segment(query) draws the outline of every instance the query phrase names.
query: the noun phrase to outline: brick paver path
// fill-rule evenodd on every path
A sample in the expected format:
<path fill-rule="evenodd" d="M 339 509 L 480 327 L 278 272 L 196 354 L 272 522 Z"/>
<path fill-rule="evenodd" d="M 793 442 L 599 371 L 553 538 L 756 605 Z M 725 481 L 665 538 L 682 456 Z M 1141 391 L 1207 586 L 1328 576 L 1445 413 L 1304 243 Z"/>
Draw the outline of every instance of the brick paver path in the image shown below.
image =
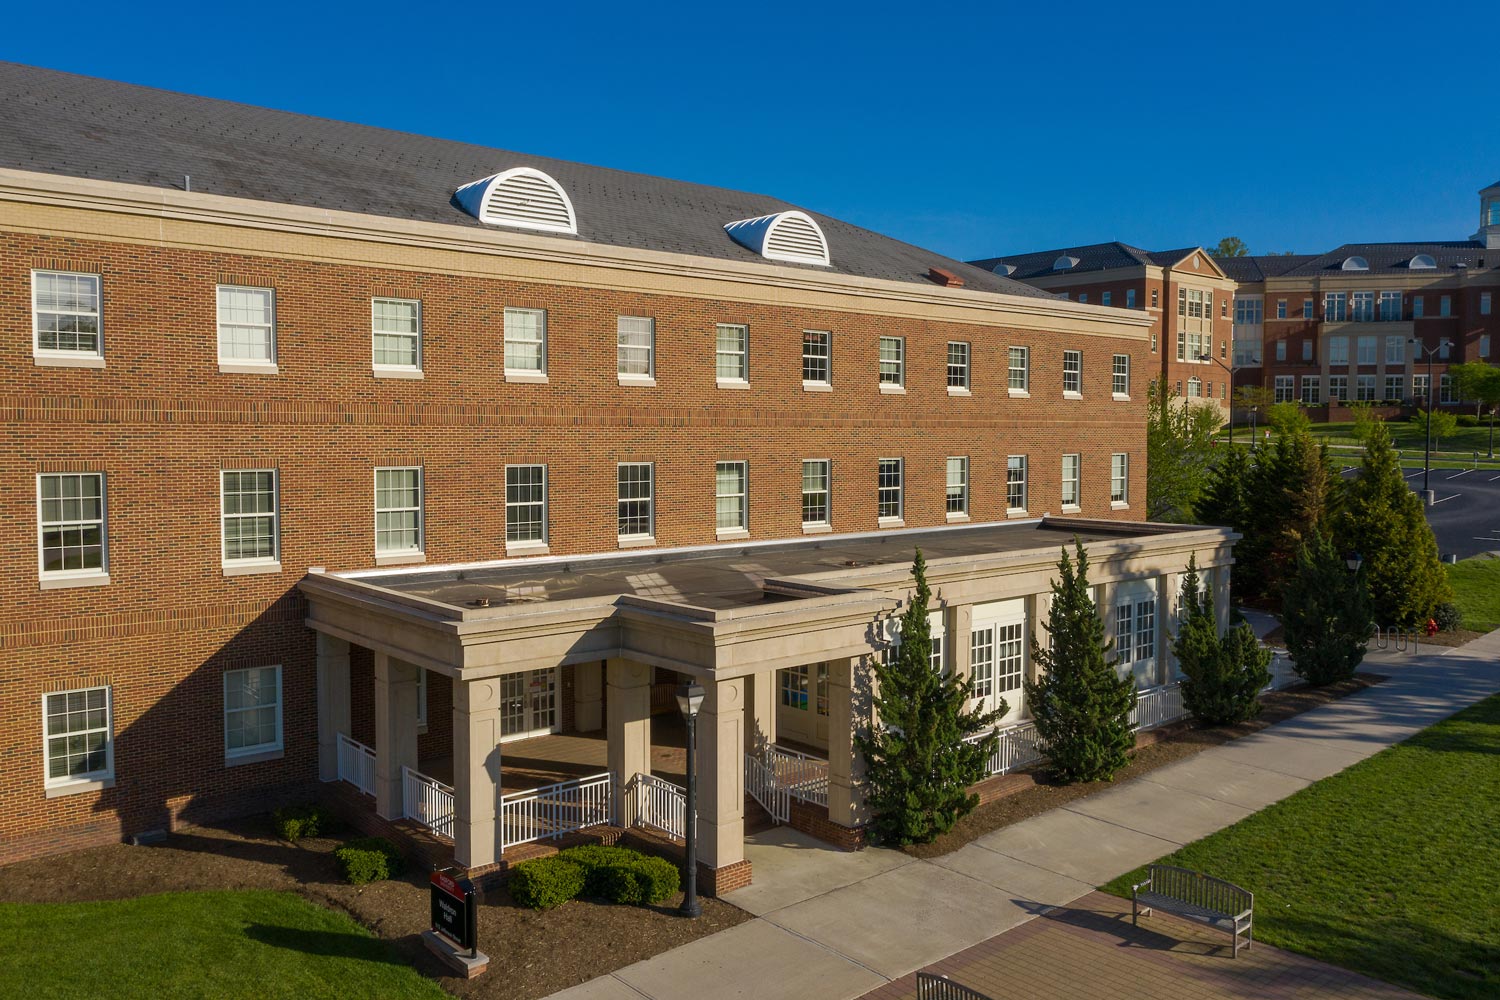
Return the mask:
<path fill-rule="evenodd" d="M 1034 920 L 953 955 L 923 970 L 943 975 L 999 1000 L 1014 997 L 1077 1000 L 1188 1000 L 1312 998 L 1346 1000 L 1421 1000 L 1417 994 L 1258 942 L 1231 959 L 1228 935 L 1195 923 L 1160 914 L 1142 918 L 1140 928 L 1132 927 L 1129 901 L 1095 891 L 1064 907 L 1052 908 Z M 916 996 L 915 973 L 866 994 L 865 1000 L 910 1000 Z"/>

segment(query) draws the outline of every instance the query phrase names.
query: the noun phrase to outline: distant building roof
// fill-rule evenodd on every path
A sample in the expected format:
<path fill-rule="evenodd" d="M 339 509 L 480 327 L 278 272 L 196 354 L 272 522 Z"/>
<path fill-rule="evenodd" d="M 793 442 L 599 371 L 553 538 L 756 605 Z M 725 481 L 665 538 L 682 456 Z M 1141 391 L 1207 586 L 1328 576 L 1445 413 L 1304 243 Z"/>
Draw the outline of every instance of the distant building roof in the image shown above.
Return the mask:
<path fill-rule="evenodd" d="M 974 267 L 993 272 L 998 265 L 1009 265 L 1015 268 L 1008 276 L 1021 281 L 1060 272 L 1054 266 L 1061 257 L 1077 258 L 1077 263 L 1067 269 L 1065 273 L 1081 273 L 1140 266 L 1155 263 L 1148 251 L 1118 242 L 1110 242 L 1073 247 L 1067 247 L 972 261 Z M 1186 250 L 1177 259 L 1186 255 Z"/>
<path fill-rule="evenodd" d="M 1318 258 L 1314 255 L 1266 255 L 1262 256 L 1228 257 L 1214 257 L 1215 261 L 1230 278 L 1238 283 L 1255 283 L 1264 281 L 1269 277 L 1279 277 Z"/>
<path fill-rule="evenodd" d="M 1461 241 L 1362 244 L 1346 244 L 1324 254 L 1304 259 L 1301 264 L 1281 273 L 1287 276 L 1316 276 L 1343 270 L 1344 261 L 1351 257 L 1362 257 L 1368 264 L 1368 273 L 1404 273 L 1412 270 L 1410 263 L 1415 256 L 1427 255 L 1433 258 L 1438 273 L 1449 272 L 1460 266 L 1474 268 L 1486 257 L 1486 249 L 1481 242 Z M 1491 267 L 1500 262 L 1500 254 L 1490 250 Z"/>

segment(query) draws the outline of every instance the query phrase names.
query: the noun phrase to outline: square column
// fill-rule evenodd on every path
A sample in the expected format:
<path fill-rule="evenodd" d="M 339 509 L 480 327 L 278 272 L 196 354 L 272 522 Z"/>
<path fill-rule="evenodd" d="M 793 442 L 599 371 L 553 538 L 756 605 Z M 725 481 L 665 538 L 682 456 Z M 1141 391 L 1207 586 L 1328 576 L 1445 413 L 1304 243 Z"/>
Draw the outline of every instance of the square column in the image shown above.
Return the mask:
<path fill-rule="evenodd" d="M 724 868 L 744 861 L 744 679 L 703 681 L 705 696 L 696 724 L 698 775 L 697 809 L 698 859 L 708 869 Z"/>
<path fill-rule="evenodd" d="M 604 690 L 603 669 L 599 663 L 591 662 L 578 664 L 573 667 L 574 677 L 574 726 L 580 732 L 598 731 L 603 725 L 603 698 Z"/>
<path fill-rule="evenodd" d="M 1157 622 L 1158 666 L 1157 684 L 1171 683 L 1178 675 L 1178 665 L 1169 635 L 1176 635 L 1180 627 L 1180 602 L 1183 573 L 1165 573 L 1160 579 Z"/>
<path fill-rule="evenodd" d="M 853 735 L 868 727 L 873 709 L 873 672 L 859 658 L 843 658 L 829 661 L 829 695 L 830 717 L 829 740 L 829 819 L 835 824 L 850 828 L 862 826 L 869 819 L 862 784 L 866 763 L 853 744 Z"/>
<path fill-rule="evenodd" d="M 948 657 L 953 674 L 957 679 L 970 676 L 970 636 L 972 629 L 972 605 L 955 605 L 945 610 L 945 628 L 948 646 Z"/>
<path fill-rule="evenodd" d="M 417 768 L 417 724 L 418 668 L 377 651 L 374 656 L 375 729 L 376 733 L 376 809 L 379 816 L 388 819 L 398 819 L 404 814 L 402 767 Z"/>
<path fill-rule="evenodd" d="M 1211 587 L 1213 604 L 1218 631 L 1221 636 L 1228 630 L 1230 624 L 1231 610 L 1230 575 L 1231 569 L 1229 565 L 1220 565 L 1212 568 L 1212 582 Z"/>
<path fill-rule="evenodd" d="M 466 867 L 475 868 L 496 862 L 501 854 L 497 816 L 501 783 L 501 725 L 500 682 L 498 677 L 474 681 L 455 681 L 453 688 L 453 779 L 455 814 L 454 830 L 455 860 Z"/>
<path fill-rule="evenodd" d="M 754 675 L 744 678 L 746 684 L 748 712 L 747 723 L 745 727 L 745 751 L 754 753 L 777 740 L 776 718 L 777 674 L 773 671 Z"/>
<path fill-rule="evenodd" d="M 320 781 L 329 782 L 338 780 L 338 751 L 337 738 L 340 733 L 352 736 L 350 664 L 350 643 L 319 631 L 316 636 L 316 671 L 318 718 L 318 768 Z"/>
<path fill-rule="evenodd" d="M 631 818 L 628 814 L 625 788 L 637 773 L 651 773 L 650 704 L 652 670 L 649 666 L 626 659 L 609 659 L 607 664 L 608 730 L 607 742 L 608 766 L 615 779 L 614 800 L 614 814 L 618 822 L 628 826 Z"/>
<path fill-rule="evenodd" d="M 1026 624 L 1028 632 L 1025 653 L 1025 670 L 1027 678 L 1034 683 L 1040 682 L 1042 674 L 1041 666 L 1032 654 L 1030 643 L 1033 637 L 1041 648 L 1050 649 L 1052 644 L 1050 634 L 1046 627 L 1053 596 L 1050 590 L 1025 597 L 1025 606 Z"/>

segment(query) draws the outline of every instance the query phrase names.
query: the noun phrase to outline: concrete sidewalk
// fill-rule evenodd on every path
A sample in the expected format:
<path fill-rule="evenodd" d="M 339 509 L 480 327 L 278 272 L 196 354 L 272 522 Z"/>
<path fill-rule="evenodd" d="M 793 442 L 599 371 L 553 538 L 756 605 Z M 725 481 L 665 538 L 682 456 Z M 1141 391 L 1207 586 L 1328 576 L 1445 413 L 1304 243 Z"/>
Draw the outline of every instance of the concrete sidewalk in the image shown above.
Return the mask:
<path fill-rule="evenodd" d="M 1045 908 L 1071 903 L 1117 875 L 1227 826 L 1500 690 L 1500 630 L 1456 650 L 1440 649 L 1414 656 L 1383 653 L 1369 656 L 1363 669 L 1389 674 L 1390 680 L 1257 733 L 1151 772 L 1140 778 L 979 838 L 960 850 L 928 862 L 880 848 L 845 854 L 789 829 L 777 828 L 746 839 L 754 873 L 754 884 L 724 897 L 758 918 L 553 996 L 570 1000 L 669 1000 L 711 997 L 852 999 L 1032 919 Z"/>

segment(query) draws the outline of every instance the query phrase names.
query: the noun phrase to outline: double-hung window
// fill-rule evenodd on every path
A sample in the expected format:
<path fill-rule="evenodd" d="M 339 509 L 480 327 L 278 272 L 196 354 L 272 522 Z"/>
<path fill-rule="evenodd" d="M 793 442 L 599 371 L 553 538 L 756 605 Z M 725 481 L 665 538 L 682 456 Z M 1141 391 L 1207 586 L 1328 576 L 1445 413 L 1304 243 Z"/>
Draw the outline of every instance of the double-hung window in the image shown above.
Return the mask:
<path fill-rule="evenodd" d="M 886 522 L 900 521 L 903 516 L 903 460 L 899 458 L 880 458 L 878 462 L 878 508 L 877 513 L 879 521 Z"/>
<path fill-rule="evenodd" d="M 1075 509 L 1080 506 L 1081 487 L 1080 489 L 1081 459 L 1081 454 L 1063 454 L 1062 459 L 1061 486 L 1061 501 L 1065 510 Z"/>
<path fill-rule="evenodd" d="M 423 494 L 422 471 L 420 467 L 401 467 L 397 468 L 376 468 L 375 474 L 375 549 L 377 557 L 420 554 L 423 550 Z"/>
<path fill-rule="evenodd" d="M 813 526 L 826 526 L 830 524 L 830 464 L 828 460 L 804 460 L 802 464 L 802 522 L 805 528 Z"/>
<path fill-rule="evenodd" d="M 638 540 L 654 538 L 654 470 L 651 463 L 619 463 L 617 470 L 618 535 L 621 540 Z"/>
<path fill-rule="evenodd" d="M 1452 300 L 1451 295 L 1442 295 L 1439 299 L 1439 317 L 1447 317 L 1451 316 L 1451 310 Z"/>
<path fill-rule="evenodd" d="M 878 350 L 879 358 L 879 381 L 882 391 L 888 387 L 897 388 L 904 386 L 904 338 L 881 336 L 879 340 Z"/>
<path fill-rule="evenodd" d="M 1321 401 L 1321 376 L 1301 376 L 1301 402 L 1309 406 L 1318 405 Z"/>
<path fill-rule="evenodd" d="M 1113 453 L 1111 457 L 1111 482 L 1110 487 L 1112 504 L 1128 504 L 1128 453 Z"/>
<path fill-rule="evenodd" d="M 809 702 L 809 673 L 807 664 L 779 670 L 780 704 L 785 707 L 803 711 L 807 710 Z"/>
<path fill-rule="evenodd" d="M 33 353 L 39 364 L 53 363 L 101 366 L 103 361 L 101 333 L 101 280 L 99 275 L 50 271 L 33 271 L 32 276 Z"/>
<path fill-rule="evenodd" d="M 1069 350 L 1063 352 L 1063 390 L 1065 394 L 1081 395 L 1081 380 L 1082 358 L 1081 351 Z"/>
<path fill-rule="evenodd" d="M 748 382 L 748 326 L 741 324 L 717 324 L 716 331 L 715 365 L 716 379 L 720 382 Z"/>
<path fill-rule="evenodd" d="M 421 371 L 421 311 L 419 301 L 376 297 L 371 300 L 372 318 L 372 365 L 377 373 L 384 371 L 394 372 Z"/>
<path fill-rule="evenodd" d="M 969 461 L 967 457 L 948 457 L 946 461 L 946 513 L 951 517 L 967 516 L 969 509 Z"/>
<path fill-rule="evenodd" d="M 506 308 L 504 312 L 504 361 L 506 377 L 519 380 L 544 378 L 547 371 L 547 352 L 546 348 L 547 318 L 545 310 L 526 308 Z"/>
<path fill-rule="evenodd" d="M 1008 390 L 1013 393 L 1026 393 L 1029 389 L 1029 349 L 1025 347 L 1010 346 L 1008 350 Z"/>
<path fill-rule="evenodd" d="M 1128 354 L 1114 354 L 1112 360 L 1112 395 L 1119 397 L 1128 397 L 1130 390 L 1130 358 Z"/>
<path fill-rule="evenodd" d="M 1013 455 L 1007 457 L 1007 510 L 1011 513 L 1024 513 L 1027 505 L 1027 455 Z"/>
<path fill-rule="evenodd" d="M 221 366 L 249 366 L 253 368 L 270 368 L 276 364 L 274 290 L 266 288 L 221 285 L 216 288 L 219 362 Z"/>
<path fill-rule="evenodd" d="M 105 478 L 103 473 L 64 473 L 38 475 L 39 572 L 43 586 L 66 586 L 72 583 L 108 583 L 107 539 L 105 529 Z"/>
<path fill-rule="evenodd" d="M 1329 400 L 1344 403 L 1348 401 L 1348 375 L 1330 375 L 1328 388 Z"/>
<path fill-rule="evenodd" d="M 950 391 L 966 390 L 970 389 L 970 344 L 966 342 L 947 342 L 947 385 Z"/>
<path fill-rule="evenodd" d="M 617 345 L 618 375 L 621 381 L 645 382 L 655 380 L 655 319 L 648 317 L 619 316 L 617 320 Z"/>
<path fill-rule="evenodd" d="M 807 330 L 803 334 L 803 350 L 802 354 L 803 372 L 802 376 L 804 387 L 828 387 L 831 383 L 831 332 Z"/>
<path fill-rule="evenodd" d="M 43 698 L 45 786 L 50 789 L 85 783 L 110 781 L 113 776 L 111 713 L 111 688 L 98 687 L 46 693 Z"/>
<path fill-rule="evenodd" d="M 221 469 L 221 525 L 222 559 L 225 570 L 241 567 L 269 570 L 279 569 L 279 551 L 277 470 L 272 469 Z"/>
<path fill-rule="evenodd" d="M 545 465 L 507 465 L 505 469 L 506 501 L 506 541 L 508 549 L 531 546 L 545 546 L 547 542 L 547 478 Z"/>
<path fill-rule="evenodd" d="M 1479 311 L 1480 315 L 1491 315 L 1492 309 L 1492 292 L 1481 292 L 1479 299 Z"/>
<path fill-rule="evenodd" d="M 1294 376 L 1288 375 L 1276 375 L 1274 381 L 1274 402 L 1292 402 L 1294 398 Z"/>
<path fill-rule="evenodd" d="M 1447 374 L 1441 374 L 1439 377 L 1439 402 L 1445 404 L 1451 404 L 1459 402 L 1455 388 L 1455 384 L 1451 376 Z"/>
<path fill-rule="evenodd" d="M 716 462 L 716 487 L 715 491 L 716 527 L 719 534 L 741 534 L 747 530 L 747 464 L 741 461 Z"/>
<path fill-rule="evenodd" d="M 1133 288 L 1126 290 L 1126 309 L 1137 309 L 1137 290 Z"/>
<path fill-rule="evenodd" d="M 1430 386 L 1430 382 L 1429 377 L 1425 374 L 1413 374 L 1412 379 L 1412 397 L 1419 402 L 1426 402 Z"/>
<path fill-rule="evenodd" d="M 1361 402 L 1370 402 L 1376 399 L 1376 377 L 1371 373 L 1370 375 L 1357 375 L 1356 388 L 1357 400 Z"/>
<path fill-rule="evenodd" d="M 1288 308 L 1286 299 L 1278 299 L 1276 307 L 1276 319 L 1280 320 L 1284 320 L 1288 318 Z"/>
<path fill-rule="evenodd" d="M 1403 400 L 1405 393 L 1405 375 L 1389 375 L 1385 375 L 1384 400 Z"/>
<path fill-rule="evenodd" d="M 225 754 L 229 758 L 280 751 L 283 745 L 282 714 L 281 667 L 277 665 L 225 671 L 224 678 Z"/>
<path fill-rule="evenodd" d="M 1412 302 L 1412 319 L 1424 318 L 1425 308 L 1425 297 L 1421 295 L 1414 295 Z"/>
<path fill-rule="evenodd" d="M 1379 299 L 1379 310 L 1380 320 L 1384 322 L 1398 321 L 1402 319 L 1402 293 L 1398 291 L 1381 291 Z"/>
<path fill-rule="evenodd" d="M 1303 307 L 1302 314 L 1304 320 L 1310 320 L 1314 318 L 1314 300 L 1306 297 L 1303 301 Z"/>

